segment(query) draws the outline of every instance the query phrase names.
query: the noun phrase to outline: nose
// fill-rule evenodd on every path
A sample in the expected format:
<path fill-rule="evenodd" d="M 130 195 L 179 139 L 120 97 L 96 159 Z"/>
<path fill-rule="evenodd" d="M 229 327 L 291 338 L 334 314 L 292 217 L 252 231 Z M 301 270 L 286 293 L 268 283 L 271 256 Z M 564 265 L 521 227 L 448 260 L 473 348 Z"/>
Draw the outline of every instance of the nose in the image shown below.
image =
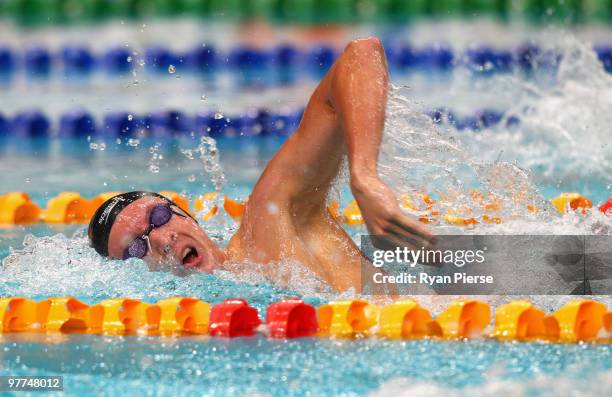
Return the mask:
<path fill-rule="evenodd" d="M 149 235 L 149 242 L 151 250 L 155 253 L 163 257 L 167 257 L 169 255 L 174 255 L 173 248 L 173 244 L 177 237 L 176 232 L 170 227 L 166 224 L 158 228 L 153 229 Z"/>

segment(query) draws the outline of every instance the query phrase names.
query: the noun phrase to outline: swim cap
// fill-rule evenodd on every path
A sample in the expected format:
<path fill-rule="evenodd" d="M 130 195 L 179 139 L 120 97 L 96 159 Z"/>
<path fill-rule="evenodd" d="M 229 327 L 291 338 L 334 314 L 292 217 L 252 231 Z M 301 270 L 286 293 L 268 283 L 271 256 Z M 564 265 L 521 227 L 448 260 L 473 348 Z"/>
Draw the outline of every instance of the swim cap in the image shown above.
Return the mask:
<path fill-rule="evenodd" d="M 108 256 L 108 242 L 111 230 L 116 218 L 122 210 L 130 204 L 143 197 L 158 197 L 170 202 L 167 198 L 157 193 L 140 191 L 131 192 L 120 194 L 109 199 L 102 204 L 97 210 L 89 223 L 88 234 L 92 246 L 101 256 Z"/>

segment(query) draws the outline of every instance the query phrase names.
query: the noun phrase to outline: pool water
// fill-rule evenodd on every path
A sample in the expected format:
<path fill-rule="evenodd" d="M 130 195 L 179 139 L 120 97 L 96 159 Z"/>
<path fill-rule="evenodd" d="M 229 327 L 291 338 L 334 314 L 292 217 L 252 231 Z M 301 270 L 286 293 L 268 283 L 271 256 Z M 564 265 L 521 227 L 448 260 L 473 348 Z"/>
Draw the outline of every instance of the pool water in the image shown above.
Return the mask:
<path fill-rule="evenodd" d="M 504 395 L 552 396 L 565 395 L 568 386 L 581 395 L 605 395 L 611 386 L 612 352 L 609 345 L 566 345 L 527 343 L 406 341 L 365 340 L 349 341 L 306 339 L 285 341 L 271 340 L 261 337 L 228 340 L 204 337 L 166 338 L 138 337 L 103 337 L 76 335 L 52 337 L 12 335 L 3 337 L 0 353 L 4 364 L 2 373 L 34 375 L 63 374 L 65 388 L 69 395 L 99 394 L 118 395 L 253 396 L 312 396 L 335 395 L 349 396 L 376 395 L 424 396 L 471 394 L 485 396 Z M 59 361 L 48 357 L 63 357 Z"/>
<path fill-rule="evenodd" d="M 308 339 L 283 341 L 269 340 L 262 336 L 230 340 L 202 337 L 169 337 L 54 335 L 0 335 L 0 375 L 63 375 L 66 395 L 189 395 L 356 396 L 519 395 L 524 396 L 609 395 L 612 388 L 612 352 L 609 344 L 502 343 L 478 340 L 464 342 Z M 541 33 L 565 55 L 557 74 L 538 80 L 515 74 L 473 80 L 465 70 L 437 76 L 392 76 L 397 89 L 392 89 L 380 171 L 397 193 L 427 191 L 457 192 L 448 205 L 463 205 L 470 189 L 494 190 L 509 204 L 506 223 L 466 229 L 437 225 L 434 232 L 505 234 L 612 234 L 612 221 L 601 214 L 559 216 L 544 201 L 566 191 L 579 191 L 600 204 L 612 193 L 612 148 L 609 143 L 612 121 L 612 78 L 603 72 L 589 45 L 570 34 Z M 191 198 L 216 189 L 235 199 L 246 199 L 267 162 L 284 141 L 283 137 L 217 138 L 219 158 L 211 155 L 199 136 L 159 139 L 108 139 L 92 136 L 72 139 L 4 139 L 0 144 L 1 191 L 25 191 L 41 206 L 61 191 L 77 191 L 88 198 L 104 191 L 147 190 L 174 190 Z M 288 296 L 300 296 L 315 306 L 330 299 L 355 296 L 351 291 L 337 295 L 294 262 L 278 264 L 289 280 L 287 288 L 274 286 L 255 271 L 238 276 L 227 273 L 180 275 L 148 272 L 145 264 L 137 259 L 124 262 L 102 259 L 88 246 L 83 225 L 36 225 L 0 228 L 0 296 L 25 296 L 32 299 L 70 295 L 91 304 L 107 298 L 128 296 L 148 302 L 172 296 L 194 296 L 213 304 L 232 297 L 245 298 L 263 313 L 267 305 Z M 137 79 L 102 81 L 76 86 L 16 84 L 0 96 L 2 110 L 9 112 L 25 107 L 40 107 L 53 116 L 74 108 L 76 103 L 98 116 L 110 110 L 145 112 L 175 106 L 190 113 L 202 109 L 232 113 L 248 107 L 300 108 L 313 88 L 312 81 L 293 87 L 260 89 L 212 86 L 187 76 L 160 79 L 138 75 Z M 462 131 L 445 124 L 436 125 L 422 113 L 443 105 L 466 115 L 486 105 L 521 117 L 519 126 L 498 125 L 478 132 Z M 219 216 L 202 225 L 221 246 L 238 226 L 230 217 Z M 536 216 L 510 204 L 512 196 L 520 191 L 540 201 L 542 210 Z M 568 296 L 527 296 L 549 313 L 567 301 Z M 416 297 L 435 316 L 454 297 Z M 413 31 L 416 43 L 436 40 L 444 29 L 435 26 Z M 341 177 L 333 195 L 344 205 L 352 199 Z M 482 37 L 461 25 L 469 34 L 463 38 L 448 34 L 456 47 Z M 530 31 L 512 35 L 493 35 L 504 45 L 534 34 Z M 519 297 L 479 297 L 495 306 Z M 357 239 L 365 227 L 352 227 L 346 230 Z M 612 304 L 610 296 L 598 296 L 608 307 Z"/>

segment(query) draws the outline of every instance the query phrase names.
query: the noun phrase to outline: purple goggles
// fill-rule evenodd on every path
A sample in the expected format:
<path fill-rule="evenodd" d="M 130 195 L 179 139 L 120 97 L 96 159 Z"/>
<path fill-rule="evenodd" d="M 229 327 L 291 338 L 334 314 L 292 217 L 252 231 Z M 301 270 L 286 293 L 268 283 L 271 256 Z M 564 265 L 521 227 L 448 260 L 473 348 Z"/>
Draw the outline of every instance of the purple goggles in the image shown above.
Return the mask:
<path fill-rule="evenodd" d="M 151 210 L 149 220 L 149 226 L 146 232 L 141 236 L 132 241 L 124 250 L 123 259 L 136 258 L 142 258 L 146 256 L 149 248 L 149 235 L 154 229 L 162 226 L 169 222 L 173 214 L 183 217 L 187 217 L 185 215 L 173 210 L 174 204 L 167 203 L 165 204 L 161 204 L 156 206 Z"/>

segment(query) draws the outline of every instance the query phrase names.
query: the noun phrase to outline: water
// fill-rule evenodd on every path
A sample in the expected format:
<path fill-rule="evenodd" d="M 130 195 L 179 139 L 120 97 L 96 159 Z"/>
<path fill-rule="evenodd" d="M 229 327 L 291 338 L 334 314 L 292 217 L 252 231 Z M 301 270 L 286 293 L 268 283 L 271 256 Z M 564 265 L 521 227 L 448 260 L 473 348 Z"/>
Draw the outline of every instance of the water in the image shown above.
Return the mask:
<path fill-rule="evenodd" d="M 69 395 L 95 394 L 108 395 L 122 394 L 208 396 L 315 396 L 328 395 L 357 396 L 366 395 L 375 396 L 398 395 L 406 396 L 461 395 L 511 395 L 546 396 L 565 394 L 568 386 L 585 394 L 602 395 L 610 388 L 611 352 L 609 345 L 591 345 L 505 344 L 493 342 L 472 342 L 392 341 L 374 340 L 342 341 L 307 339 L 287 341 L 273 341 L 261 337 L 231 340 L 209 339 L 205 337 L 171 338 L 127 337 L 106 338 L 78 335 L 53 337 L 4 336 L 4 349 L 0 352 L 8 372 L 15 374 L 64 374 L 64 384 Z M 63 357 L 65 360 L 49 360 L 48 357 Z"/>
<path fill-rule="evenodd" d="M 390 341 L 373 339 L 353 341 L 321 340 L 271 341 L 261 337 L 227 340 L 198 337 L 179 338 L 1 335 L 0 340 L 1 374 L 64 375 L 67 394 L 220 395 L 316 395 L 381 396 L 486 395 L 559 396 L 579 390 L 581 395 L 609 395 L 612 361 L 610 345 L 583 344 L 573 345 L 533 343 Z M 564 191 L 577 190 L 600 202 L 611 194 L 610 107 L 612 103 L 612 82 L 585 43 L 563 34 L 548 43 L 566 54 L 557 74 L 541 80 L 512 75 L 473 80 L 458 72 L 435 80 L 412 75 L 396 81 L 390 100 L 380 174 L 400 193 L 434 193 L 445 210 L 471 204 L 471 190 L 493 191 L 503 204 L 502 215 L 508 222 L 469 229 L 434 226 L 435 232 L 511 234 L 521 233 L 610 234 L 612 222 L 600 214 L 559 216 L 544 201 Z M 0 145 L 0 169 L 4 170 L 2 189 L 28 192 L 41 206 L 58 192 L 76 190 L 87 196 L 115 190 L 175 190 L 193 198 L 205 191 L 216 191 L 245 200 L 268 160 L 283 142 L 279 138 L 202 140 L 189 136 L 178 139 L 100 140 L 8 141 Z M 244 297 L 262 312 L 270 303 L 297 294 L 313 304 L 353 294 L 335 294 L 297 264 L 289 262 L 278 264 L 289 285 L 278 287 L 254 272 L 238 276 L 227 273 L 178 275 L 149 271 L 139 259 L 125 262 L 102 259 L 87 244 L 83 225 L 37 225 L 0 229 L 0 296 L 25 296 L 33 299 L 72 295 L 90 304 L 111 297 L 128 296 L 150 302 L 173 295 L 195 296 L 214 304 L 230 297 Z M 187 77 L 155 80 L 139 72 L 129 78 L 130 86 L 99 81 L 67 91 L 63 83 L 35 89 L 34 94 L 1 105 L 8 111 L 24 105 L 40 105 L 56 114 L 78 103 L 96 111 L 118 109 L 142 112 L 168 105 L 194 112 L 205 104 L 216 111 L 231 112 L 250 106 L 303 105 L 311 86 L 241 92 L 195 83 Z M 501 125 L 478 133 L 459 132 L 446 126 L 435 126 L 421 111 L 443 105 L 470 112 L 486 103 L 521 116 L 522 124 L 511 128 Z M 225 216 L 203 225 L 219 244 L 224 245 L 237 225 Z M 538 296 L 528 297 L 550 314 L 570 297 Z M 455 297 L 417 297 L 435 316 Z M 434 34 L 421 26 L 415 27 L 415 42 L 430 42 Z M 352 197 L 340 182 L 335 193 L 345 205 Z M 496 306 L 516 297 L 479 297 Z M 526 210 L 527 202 L 536 202 L 542 210 L 535 214 Z M 365 228 L 350 228 L 349 233 L 356 237 Z M 610 306 L 612 298 L 599 296 L 599 300 Z M 149 24 L 142 33 L 153 31 Z"/>

